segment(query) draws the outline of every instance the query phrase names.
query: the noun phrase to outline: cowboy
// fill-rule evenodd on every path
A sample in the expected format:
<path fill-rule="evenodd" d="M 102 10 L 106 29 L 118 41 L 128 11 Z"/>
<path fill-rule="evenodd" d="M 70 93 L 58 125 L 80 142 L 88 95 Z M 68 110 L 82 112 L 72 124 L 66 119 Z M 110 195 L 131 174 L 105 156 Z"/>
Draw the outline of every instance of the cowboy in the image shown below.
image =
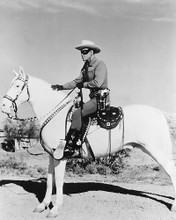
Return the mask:
<path fill-rule="evenodd" d="M 83 104 L 82 108 L 80 107 L 73 113 L 71 126 L 66 138 L 66 145 L 65 150 L 68 156 L 75 156 L 79 153 L 77 144 L 82 135 L 81 131 L 82 123 L 82 118 L 97 111 L 97 98 L 96 100 L 97 92 L 101 89 L 108 89 L 107 68 L 104 62 L 96 58 L 95 54 L 97 54 L 101 51 L 100 47 L 93 42 L 87 40 L 83 40 L 81 45 L 74 47 L 81 52 L 81 56 L 84 63 L 83 67 L 82 67 L 80 75 L 72 81 L 69 82 L 63 85 L 52 85 L 51 88 L 58 91 L 61 90 L 68 90 L 73 89 L 77 87 L 80 89 L 84 88 L 90 90 L 90 95 L 89 93 L 90 100 Z"/>

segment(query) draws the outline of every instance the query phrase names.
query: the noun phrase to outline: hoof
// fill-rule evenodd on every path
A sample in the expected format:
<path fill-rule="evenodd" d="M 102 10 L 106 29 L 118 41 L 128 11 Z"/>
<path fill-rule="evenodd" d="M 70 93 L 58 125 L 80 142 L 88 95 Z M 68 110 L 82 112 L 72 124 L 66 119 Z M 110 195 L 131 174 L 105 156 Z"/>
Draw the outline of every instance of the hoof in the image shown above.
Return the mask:
<path fill-rule="evenodd" d="M 58 211 L 52 212 L 51 210 L 46 217 L 49 218 L 56 218 L 58 215 Z"/>
<path fill-rule="evenodd" d="M 59 210 L 61 209 L 62 205 L 57 205 L 59 206 L 54 206 L 50 211 L 46 217 L 49 218 L 56 218 L 59 214 Z"/>
<path fill-rule="evenodd" d="M 171 210 L 171 211 L 176 212 L 176 206 L 174 205 L 172 205 Z"/>
<path fill-rule="evenodd" d="M 46 210 L 48 206 L 48 205 L 43 202 L 41 203 L 35 208 L 33 212 L 38 213 L 40 213 Z"/>

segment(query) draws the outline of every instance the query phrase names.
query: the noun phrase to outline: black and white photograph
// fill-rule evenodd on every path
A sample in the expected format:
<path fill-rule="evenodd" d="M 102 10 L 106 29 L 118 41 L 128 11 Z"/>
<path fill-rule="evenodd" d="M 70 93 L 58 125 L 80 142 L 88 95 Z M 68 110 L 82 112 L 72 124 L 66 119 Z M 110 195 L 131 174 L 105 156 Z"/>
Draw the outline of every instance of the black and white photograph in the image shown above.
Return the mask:
<path fill-rule="evenodd" d="M 0 0 L 0 219 L 7 220 L 38 220 L 42 219 L 79 220 L 170 220 L 176 219 L 176 0 Z"/>

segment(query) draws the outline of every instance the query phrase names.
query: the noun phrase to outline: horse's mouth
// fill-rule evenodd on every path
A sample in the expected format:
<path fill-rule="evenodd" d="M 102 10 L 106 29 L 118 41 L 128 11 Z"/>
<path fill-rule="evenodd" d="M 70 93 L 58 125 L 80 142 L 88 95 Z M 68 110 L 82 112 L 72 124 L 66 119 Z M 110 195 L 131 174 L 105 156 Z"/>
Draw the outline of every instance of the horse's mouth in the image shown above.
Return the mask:
<path fill-rule="evenodd" d="M 2 110 L 2 113 L 6 114 L 8 117 L 9 118 L 13 118 L 13 117 L 12 113 L 9 113 Z"/>
<path fill-rule="evenodd" d="M 11 114 L 9 113 L 4 110 L 2 109 L 4 108 L 1 108 L 1 112 L 7 115 Z"/>

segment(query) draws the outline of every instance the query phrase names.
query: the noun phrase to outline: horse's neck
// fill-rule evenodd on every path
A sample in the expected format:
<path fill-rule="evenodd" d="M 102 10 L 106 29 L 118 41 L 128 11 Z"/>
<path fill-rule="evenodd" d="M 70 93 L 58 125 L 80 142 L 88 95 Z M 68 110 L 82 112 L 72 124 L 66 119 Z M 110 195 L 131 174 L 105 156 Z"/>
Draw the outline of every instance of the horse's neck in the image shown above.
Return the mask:
<path fill-rule="evenodd" d="M 52 90 L 50 84 L 44 81 L 30 76 L 28 85 L 29 89 L 30 97 L 30 103 L 36 116 L 39 120 L 42 118 L 44 119 L 49 116 L 49 115 L 52 111 L 54 107 L 58 104 L 64 99 L 65 95 L 63 92 L 56 92 Z"/>

